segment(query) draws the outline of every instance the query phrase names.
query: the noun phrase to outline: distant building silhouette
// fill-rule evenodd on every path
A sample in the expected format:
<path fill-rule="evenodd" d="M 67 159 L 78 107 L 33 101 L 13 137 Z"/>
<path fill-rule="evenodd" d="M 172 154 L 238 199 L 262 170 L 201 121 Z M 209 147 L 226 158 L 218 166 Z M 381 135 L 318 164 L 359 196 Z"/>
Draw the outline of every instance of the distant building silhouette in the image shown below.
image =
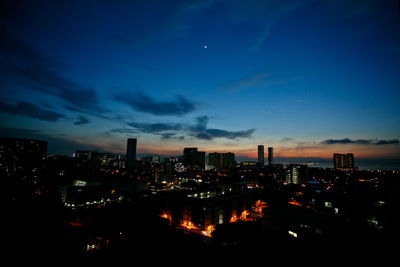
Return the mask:
<path fill-rule="evenodd" d="M 129 138 L 127 141 L 127 145 L 126 162 L 126 167 L 129 168 L 133 166 L 136 161 L 137 140 L 136 138 Z"/>
<path fill-rule="evenodd" d="M 107 165 L 118 168 L 125 168 L 125 158 L 123 155 L 106 152 L 94 151 L 89 151 L 77 150 L 75 153 L 75 158 L 82 162 L 90 162 L 90 163 L 98 166 L 98 167 Z"/>
<path fill-rule="evenodd" d="M 333 158 L 334 164 L 334 168 L 340 170 L 353 170 L 354 168 L 354 155 L 351 153 L 344 154 L 334 153 Z"/>
<path fill-rule="evenodd" d="M 224 169 L 236 167 L 235 154 L 230 152 L 226 153 L 219 153 L 215 152 L 209 154 L 209 159 L 208 164 L 215 168 Z"/>
<path fill-rule="evenodd" d="M 185 168 L 191 169 L 195 168 L 200 169 L 205 169 L 205 152 L 198 151 L 198 148 L 184 148 L 183 154 L 183 163 Z"/>
<path fill-rule="evenodd" d="M 145 162 L 158 163 L 162 162 L 161 161 L 161 157 L 158 155 L 146 155 L 148 156 L 141 157 L 141 160 Z"/>
<path fill-rule="evenodd" d="M 273 147 L 268 147 L 268 165 L 271 166 L 273 161 Z"/>
<path fill-rule="evenodd" d="M 262 145 L 258 145 L 258 163 L 260 166 L 264 166 L 264 146 Z"/>
<path fill-rule="evenodd" d="M 96 151 L 87 151 L 77 150 L 75 153 L 75 157 L 82 161 L 87 161 L 96 160 L 100 158 L 100 152 Z"/>

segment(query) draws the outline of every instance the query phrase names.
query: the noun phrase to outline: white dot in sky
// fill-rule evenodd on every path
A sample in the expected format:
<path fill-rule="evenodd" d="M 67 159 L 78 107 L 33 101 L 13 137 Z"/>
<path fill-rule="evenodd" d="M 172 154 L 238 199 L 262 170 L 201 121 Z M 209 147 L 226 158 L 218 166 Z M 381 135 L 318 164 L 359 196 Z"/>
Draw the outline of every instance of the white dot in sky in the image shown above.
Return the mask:
<path fill-rule="evenodd" d="M 206 45 L 204 45 L 203 48 L 206 49 L 209 47 Z"/>

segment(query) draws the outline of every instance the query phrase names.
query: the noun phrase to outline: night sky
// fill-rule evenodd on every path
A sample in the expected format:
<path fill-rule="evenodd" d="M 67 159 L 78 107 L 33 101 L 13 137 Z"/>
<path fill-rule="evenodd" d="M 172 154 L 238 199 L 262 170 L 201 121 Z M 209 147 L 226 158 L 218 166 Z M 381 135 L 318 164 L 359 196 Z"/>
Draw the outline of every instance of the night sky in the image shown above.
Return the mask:
<path fill-rule="evenodd" d="M 0 135 L 5 136 L 44 139 L 49 142 L 49 153 L 70 154 L 77 149 L 95 149 L 125 154 L 127 137 L 138 137 L 138 154 L 179 155 L 185 147 L 196 147 L 205 152 L 234 152 L 237 156 L 256 157 L 258 144 L 274 147 L 275 157 L 332 157 L 332 153 L 353 153 L 358 158 L 400 158 L 400 17 L 398 1 L 383 0 L 281 1 L 164 1 L 1 1 L 0 14 L 0 77 Z"/>

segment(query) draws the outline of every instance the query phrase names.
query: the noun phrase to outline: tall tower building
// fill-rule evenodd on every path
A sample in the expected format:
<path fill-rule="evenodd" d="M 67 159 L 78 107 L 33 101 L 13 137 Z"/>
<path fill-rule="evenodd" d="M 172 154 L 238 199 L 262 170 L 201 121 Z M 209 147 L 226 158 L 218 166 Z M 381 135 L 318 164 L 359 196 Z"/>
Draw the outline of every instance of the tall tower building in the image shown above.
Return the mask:
<path fill-rule="evenodd" d="M 268 147 L 268 165 L 271 166 L 273 161 L 273 147 Z"/>
<path fill-rule="evenodd" d="M 260 166 L 264 166 L 264 146 L 262 145 L 258 145 L 258 163 Z"/>
<path fill-rule="evenodd" d="M 126 167 L 129 168 L 133 166 L 136 161 L 137 140 L 136 138 L 135 138 L 128 138 L 127 143 L 126 163 Z"/>

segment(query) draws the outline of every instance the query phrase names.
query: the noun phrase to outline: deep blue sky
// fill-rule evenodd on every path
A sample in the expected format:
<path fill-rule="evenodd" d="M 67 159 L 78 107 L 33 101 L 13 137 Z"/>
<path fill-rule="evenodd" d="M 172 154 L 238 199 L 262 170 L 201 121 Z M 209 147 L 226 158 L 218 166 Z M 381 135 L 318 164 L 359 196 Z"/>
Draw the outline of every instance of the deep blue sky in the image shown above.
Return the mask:
<path fill-rule="evenodd" d="M 50 153 L 70 153 L 76 149 L 98 149 L 124 153 L 127 137 L 138 137 L 138 153 L 179 154 L 186 146 L 195 146 L 208 152 L 231 151 L 238 155 L 255 157 L 257 145 L 274 146 L 276 156 L 303 156 L 330 157 L 335 152 L 354 152 L 356 157 L 400 158 L 400 17 L 398 1 L 341 0 L 329 1 L 163 1 L 2 1 L 1 12 L 0 75 L 1 79 L 0 106 L 1 135 L 48 139 Z"/>

